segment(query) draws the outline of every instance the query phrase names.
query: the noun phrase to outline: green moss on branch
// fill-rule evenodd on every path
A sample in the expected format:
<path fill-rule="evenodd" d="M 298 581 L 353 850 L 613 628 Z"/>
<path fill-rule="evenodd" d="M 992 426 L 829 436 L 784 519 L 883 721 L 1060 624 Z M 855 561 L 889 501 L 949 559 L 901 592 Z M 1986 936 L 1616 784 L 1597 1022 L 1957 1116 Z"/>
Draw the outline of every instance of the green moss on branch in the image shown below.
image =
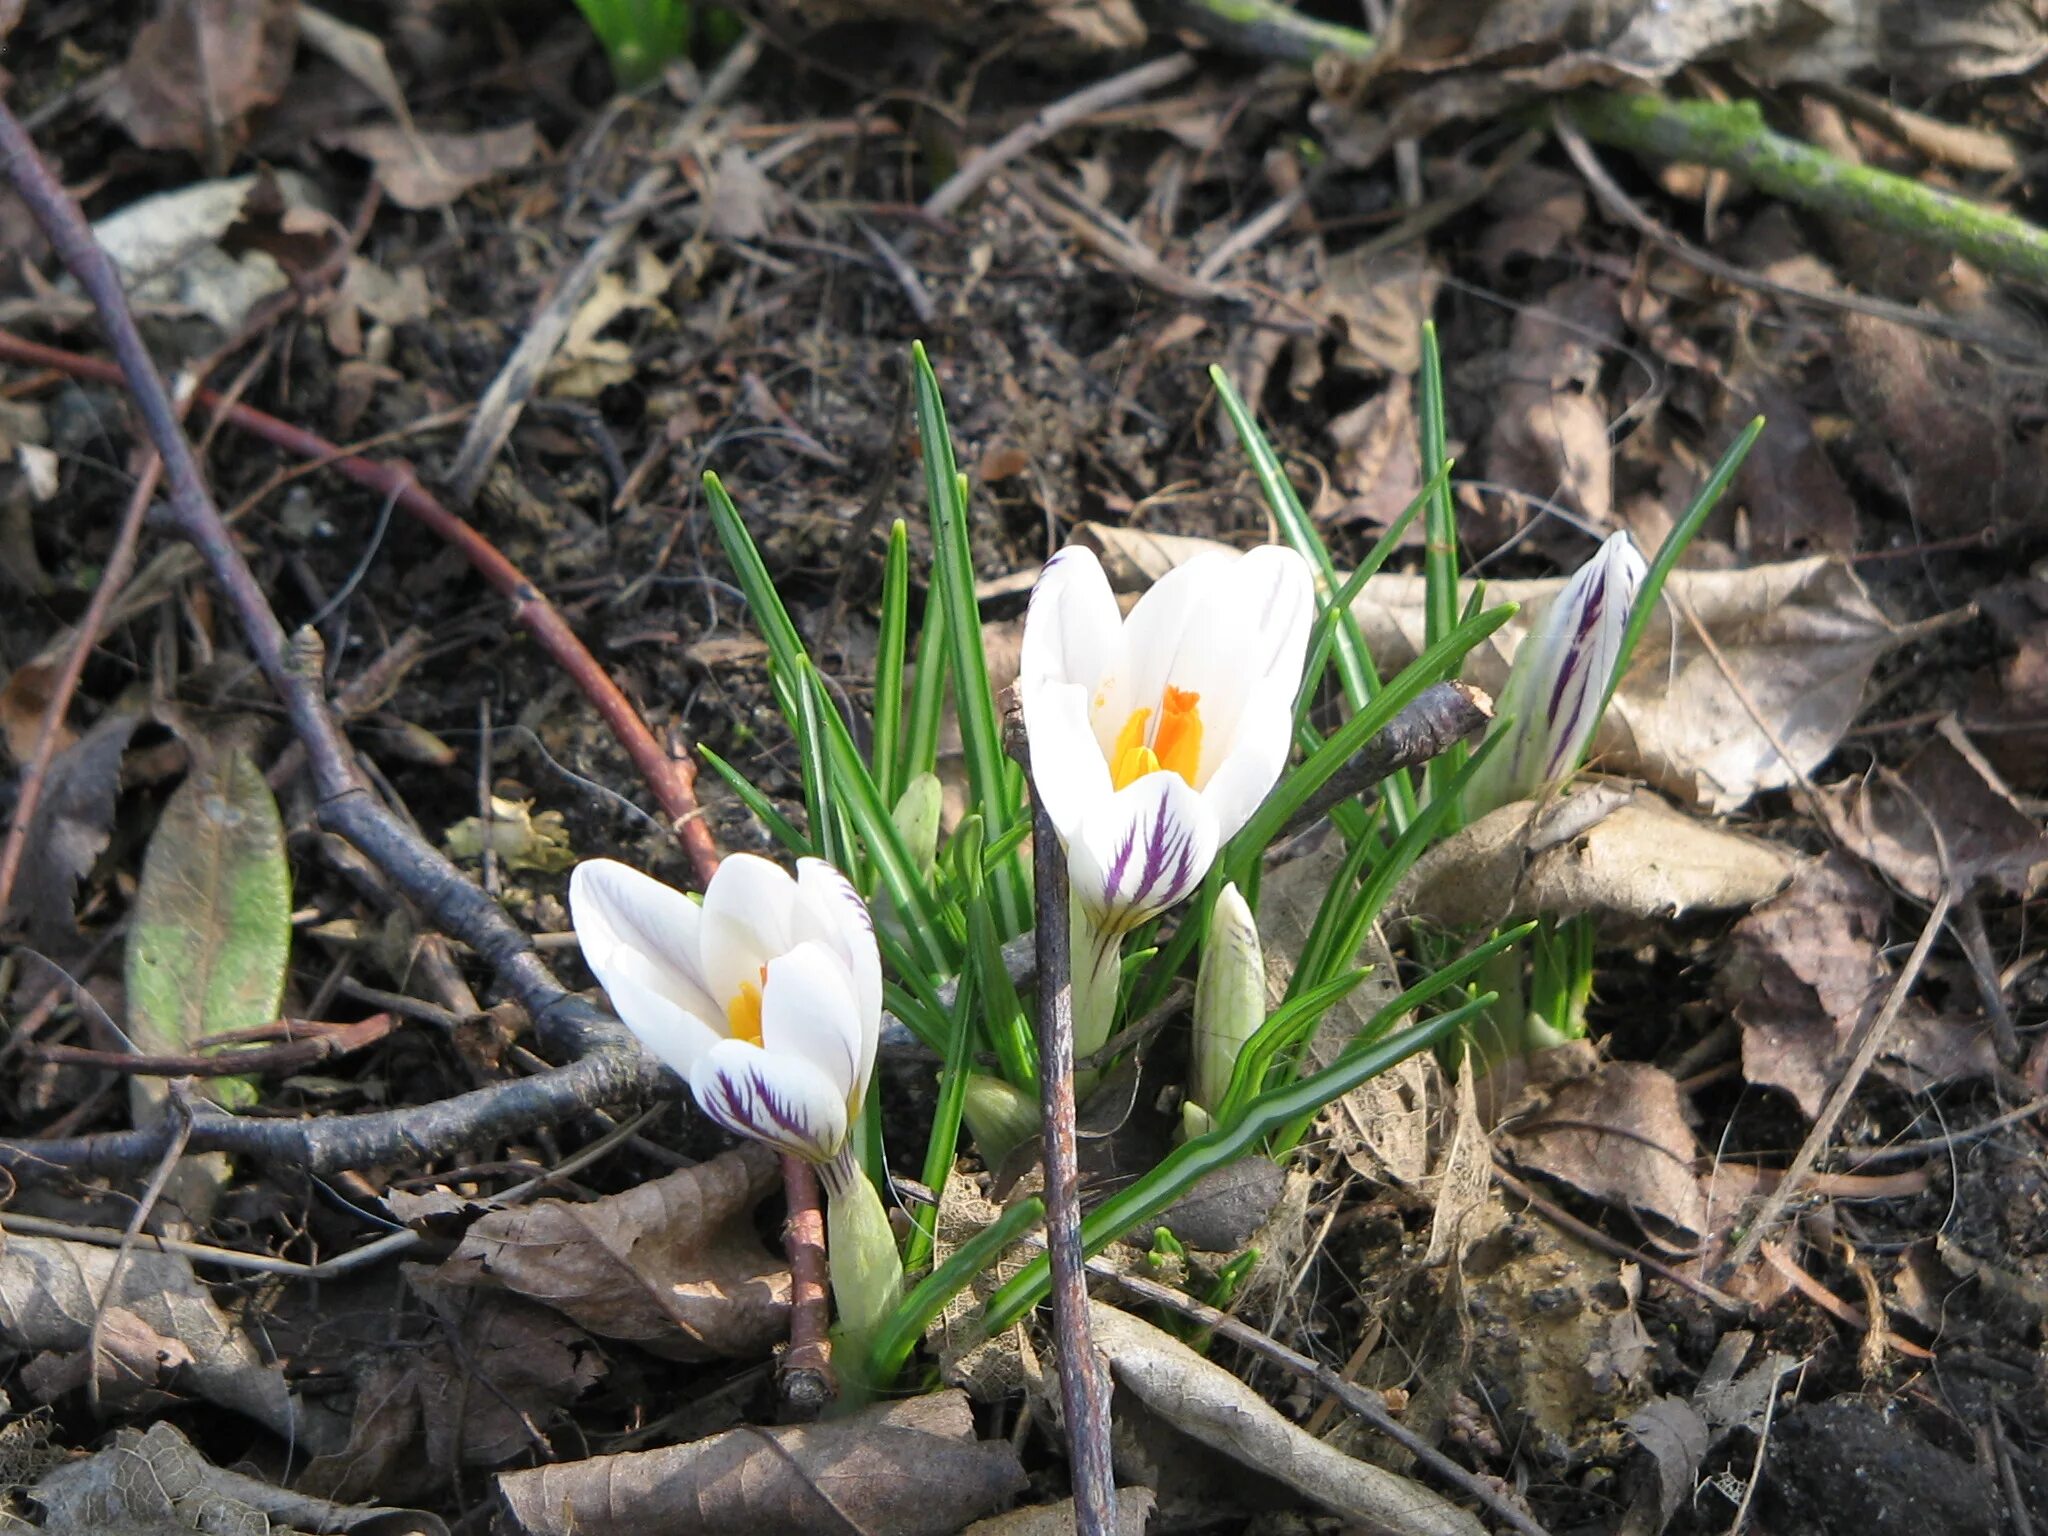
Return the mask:
<path fill-rule="evenodd" d="M 1892 173 L 1859 165 L 1770 130 L 1754 102 L 1675 101 L 1660 95 L 1602 91 L 1576 95 L 1563 107 L 1571 123 L 1590 139 L 1654 158 L 1699 163 L 1735 174 L 1765 192 L 1813 211 L 1846 216 L 1964 256 L 1988 271 L 2038 284 L 2048 284 L 2048 232 L 2018 217 Z"/>

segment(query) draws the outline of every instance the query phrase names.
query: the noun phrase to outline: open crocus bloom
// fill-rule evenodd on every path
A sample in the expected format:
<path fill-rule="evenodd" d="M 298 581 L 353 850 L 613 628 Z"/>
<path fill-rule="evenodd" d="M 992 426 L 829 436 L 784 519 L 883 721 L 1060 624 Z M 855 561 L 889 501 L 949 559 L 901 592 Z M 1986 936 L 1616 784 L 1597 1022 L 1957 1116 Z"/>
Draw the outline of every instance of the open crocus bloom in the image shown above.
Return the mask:
<path fill-rule="evenodd" d="M 1495 714 L 1508 736 L 1476 772 L 1465 793 L 1464 812 L 1475 818 L 1511 802 L 1536 796 L 1574 773 L 1599 723 L 1638 592 L 1648 569 L 1627 532 L 1616 532 L 1574 574 L 1518 648 Z"/>
<path fill-rule="evenodd" d="M 1313 582 L 1306 562 L 1291 549 L 1268 545 L 1239 556 L 1221 552 L 1200 555 L 1161 578 L 1124 618 L 1094 553 L 1069 546 L 1047 563 L 1033 591 L 1023 641 L 1019 683 L 1036 789 L 1067 850 L 1074 896 L 1097 931 L 1118 935 L 1184 899 L 1200 884 L 1219 846 L 1248 820 L 1285 767 L 1314 608 Z"/>
<path fill-rule="evenodd" d="M 723 860 L 699 903 L 622 863 L 594 859 L 577 865 L 570 882 L 570 916 L 585 956 L 620 1017 L 647 1048 L 685 1079 L 702 1111 L 729 1129 L 825 1166 L 835 1162 L 864 1099 L 879 1038 L 882 984 L 878 949 L 866 907 L 841 873 L 820 859 L 802 858 L 795 878 L 765 858 L 739 853 Z"/>

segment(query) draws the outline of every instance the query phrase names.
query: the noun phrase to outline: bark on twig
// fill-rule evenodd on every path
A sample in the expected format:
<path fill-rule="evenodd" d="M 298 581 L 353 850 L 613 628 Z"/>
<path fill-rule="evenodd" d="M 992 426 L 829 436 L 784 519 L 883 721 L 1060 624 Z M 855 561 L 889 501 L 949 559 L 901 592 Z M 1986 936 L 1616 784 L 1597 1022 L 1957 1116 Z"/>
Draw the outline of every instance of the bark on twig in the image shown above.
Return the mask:
<path fill-rule="evenodd" d="M 190 1127 L 190 1151 L 239 1151 L 321 1172 L 402 1158 L 423 1160 L 653 1090 L 661 1074 L 620 1029 L 564 990 L 502 908 L 368 792 L 323 693 L 318 636 L 307 630 L 291 646 L 202 483 L 175 413 L 128 310 L 111 263 L 17 121 L 0 108 L 0 163 L 100 312 L 119 365 L 111 366 L 0 333 L 0 357 L 129 385 L 171 484 L 171 524 L 193 544 L 230 600 L 258 663 L 284 702 L 319 792 L 319 820 L 367 856 L 435 925 L 476 949 L 529 1011 L 544 1042 L 579 1059 L 554 1071 L 405 1110 L 322 1120 L 254 1121 L 202 1114 Z M 486 537 L 427 493 L 407 467 L 346 455 L 312 433 L 246 406 L 230 404 L 226 420 L 300 456 L 331 463 L 343 475 L 385 496 L 452 545 L 513 605 L 515 616 L 588 697 L 657 796 L 701 883 L 707 883 L 720 858 L 694 794 L 695 764 L 665 752 L 628 699 L 543 594 Z M 785 1166 L 790 1258 L 797 1287 L 784 1379 L 793 1406 L 820 1405 L 832 1395 L 821 1200 L 815 1175 Z M 52 1141 L 0 1141 L 0 1167 L 19 1171 L 121 1168 L 162 1155 L 163 1129 L 147 1129 Z"/>
<path fill-rule="evenodd" d="M 1288 822 L 1281 836 L 1299 833 L 1338 804 L 1371 788 L 1397 773 L 1423 764 L 1484 728 L 1494 718 L 1490 699 L 1481 691 L 1461 682 L 1444 682 L 1425 689 L 1327 781 L 1317 789 Z"/>
<path fill-rule="evenodd" d="M 1032 783 L 1037 973 L 1037 1015 L 1047 1241 L 1052 1280 L 1050 1294 L 1079 1536 L 1110 1536 L 1117 1528 L 1107 1383 L 1091 1342 L 1078 1180 L 1068 880 L 1065 855 L 1057 832 Z M 1029 749 L 1019 717 L 1012 718 L 1008 743 L 1010 753 L 1029 770 Z"/>
<path fill-rule="evenodd" d="M 553 605 L 480 531 L 447 509 L 420 484 L 408 465 L 346 454 L 314 433 L 249 406 L 234 404 L 225 412 L 228 423 L 306 459 L 328 463 L 345 477 L 378 494 L 395 498 L 397 507 L 455 547 L 492 588 L 510 601 L 514 618 L 580 688 L 654 794 L 699 873 L 717 864 L 717 853 L 695 796 L 696 764 L 664 750 L 630 702 Z M 56 369 L 75 377 L 122 384 L 126 368 L 46 346 L 0 331 L 0 360 Z M 198 402 L 211 406 L 219 397 L 201 391 Z"/>
<path fill-rule="evenodd" d="M 539 1076 L 404 1110 L 323 1120 L 255 1121 L 197 1110 L 188 1132 L 187 1149 L 240 1151 L 322 1173 L 386 1160 L 440 1156 L 477 1140 L 512 1134 L 651 1089 L 658 1075 L 621 1029 L 566 992 L 538 958 L 524 933 L 456 868 L 370 793 L 322 693 L 318 636 L 307 630 L 292 647 L 206 489 L 175 409 L 127 307 L 117 272 L 16 117 L 0 104 L 0 171 L 6 175 L 93 303 L 146 430 L 163 463 L 173 527 L 190 541 L 234 610 L 246 642 L 306 747 L 322 824 L 364 852 L 436 924 L 473 947 L 528 1009 L 544 1042 L 580 1060 Z M 108 1170 L 160 1158 L 175 1131 L 167 1124 L 83 1138 L 0 1142 L 0 1165 L 14 1172 Z"/>
<path fill-rule="evenodd" d="M 815 1167 L 800 1158 L 784 1153 L 781 1165 L 788 1210 L 784 1233 L 785 1251 L 791 1267 L 791 1309 L 789 1346 L 777 1366 L 777 1387 L 785 1406 L 805 1416 L 818 1414 L 838 1396 L 828 1327 L 829 1309 L 828 1273 L 820 1183 Z"/>

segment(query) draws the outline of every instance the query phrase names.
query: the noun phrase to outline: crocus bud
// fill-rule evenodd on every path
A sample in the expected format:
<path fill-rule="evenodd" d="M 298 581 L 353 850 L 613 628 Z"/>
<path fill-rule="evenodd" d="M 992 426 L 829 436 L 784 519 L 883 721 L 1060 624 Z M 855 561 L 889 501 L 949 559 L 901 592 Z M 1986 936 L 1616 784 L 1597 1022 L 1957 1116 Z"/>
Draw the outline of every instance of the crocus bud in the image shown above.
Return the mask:
<path fill-rule="evenodd" d="M 1039 1134 L 1040 1116 L 1036 1100 L 1002 1079 L 982 1074 L 970 1074 L 965 1087 L 963 1114 L 985 1166 L 998 1170 L 1017 1147 Z"/>
<path fill-rule="evenodd" d="M 1214 1114 L 1225 1098 L 1240 1051 L 1266 1017 L 1265 973 L 1260 940 L 1253 914 L 1234 884 L 1226 884 L 1218 895 L 1205 936 L 1193 1007 L 1193 1054 L 1189 1101 Z"/>
<path fill-rule="evenodd" d="M 1508 734 L 1467 785 L 1464 806 L 1466 816 L 1473 820 L 1503 805 L 1538 796 L 1574 773 L 1601 718 L 1636 596 L 1648 569 L 1625 531 L 1609 537 L 1594 556 L 1576 572 L 1521 643 L 1497 707 L 1495 729 Z"/>
<path fill-rule="evenodd" d="M 941 820 L 943 788 L 936 775 L 926 771 L 912 779 L 899 798 L 892 812 L 894 823 L 920 873 L 929 879 L 934 867 Z"/>

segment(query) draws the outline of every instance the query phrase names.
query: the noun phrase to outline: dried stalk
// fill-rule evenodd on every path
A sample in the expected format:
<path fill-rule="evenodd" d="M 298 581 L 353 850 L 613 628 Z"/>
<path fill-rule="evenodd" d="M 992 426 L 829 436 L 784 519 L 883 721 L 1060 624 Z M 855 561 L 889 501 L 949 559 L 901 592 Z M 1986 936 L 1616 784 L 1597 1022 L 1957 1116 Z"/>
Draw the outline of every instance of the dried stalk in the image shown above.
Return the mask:
<path fill-rule="evenodd" d="M 1109 1536 L 1118 1529 L 1106 1382 L 1091 1340 L 1079 1196 L 1069 915 L 1070 891 L 1065 854 L 1056 829 L 1032 782 L 1037 978 L 1037 1018 L 1047 1241 L 1051 1272 L 1050 1293 L 1078 1532 L 1083 1536 Z M 1009 751 L 1029 768 L 1029 755 L 1020 715 L 1009 722 Z"/>

